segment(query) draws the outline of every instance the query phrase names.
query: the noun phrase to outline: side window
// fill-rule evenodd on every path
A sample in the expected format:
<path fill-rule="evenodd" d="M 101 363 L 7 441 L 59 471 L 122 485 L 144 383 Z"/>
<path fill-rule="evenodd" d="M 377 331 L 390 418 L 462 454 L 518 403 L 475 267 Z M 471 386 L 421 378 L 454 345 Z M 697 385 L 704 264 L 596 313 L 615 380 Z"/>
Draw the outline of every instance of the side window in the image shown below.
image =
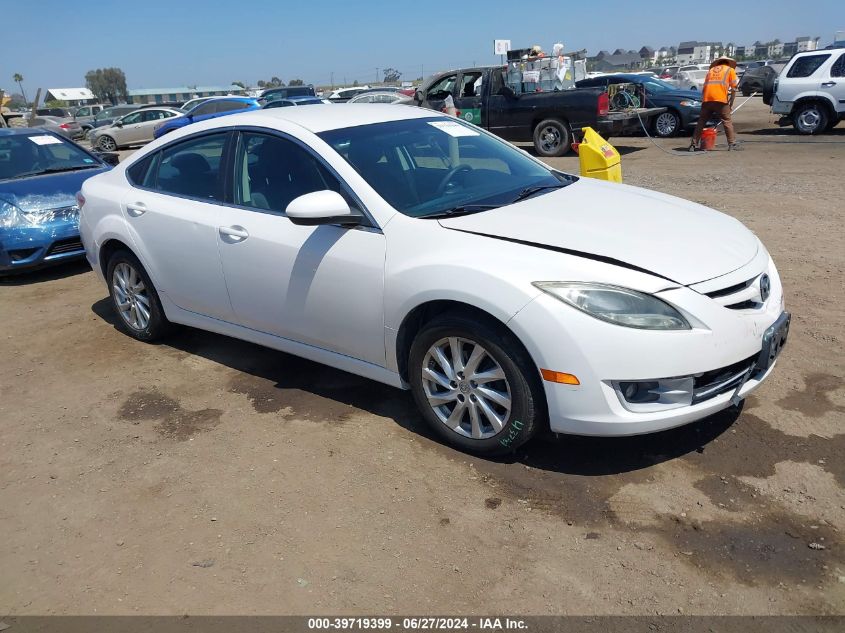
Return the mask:
<path fill-rule="evenodd" d="M 461 97 L 474 97 L 476 94 L 476 83 L 481 77 L 481 72 L 475 72 L 473 73 L 466 73 L 461 76 L 461 87 L 458 96 Z"/>
<path fill-rule="evenodd" d="M 195 108 L 192 114 L 196 116 L 201 116 L 209 114 L 216 112 L 216 104 L 215 100 L 210 102 L 206 102 Z"/>
<path fill-rule="evenodd" d="M 504 85 L 503 72 L 499 69 L 494 69 L 491 74 L 491 90 L 490 95 L 496 95 L 501 94 L 501 91 Z"/>
<path fill-rule="evenodd" d="M 810 77 L 830 56 L 830 54 L 820 54 L 801 57 L 796 59 L 788 72 L 786 77 L 793 78 L 797 78 Z"/>
<path fill-rule="evenodd" d="M 128 115 L 122 118 L 121 121 L 124 124 L 132 124 L 139 123 L 142 119 L 143 112 L 139 111 L 130 115 Z"/>
<path fill-rule="evenodd" d="M 845 53 L 843 53 L 834 63 L 831 68 L 830 75 L 832 77 L 845 77 Z"/>
<path fill-rule="evenodd" d="M 436 83 L 427 91 L 427 99 L 444 99 L 449 95 L 451 95 L 457 80 L 457 75 L 455 74 L 444 77 Z"/>
<path fill-rule="evenodd" d="M 205 200 L 223 201 L 223 174 L 222 169 L 223 157 L 228 135 L 227 133 L 218 133 L 175 144 L 162 150 L 158 165 L 155 189 L 159 191 Z"/>
<path fill-rule="evenodd" d="M 158 120 L 162 118 L 162 111 L 158 110 L 145 110 L 142 114 L 142 121 L 147 122 L 154 121 Z"/>
<path fill-rule="evenodd" d="M 75 115 L 73 116 L 78 117 L 90 116 L 90 109 L 86 107 L 83 107 L 76 111 Z"/>
<path fill-rule="evenodd" d="M 336 178 L 310 153 L 294 142 L 279 137 L 254 133 L 244 133 L 239 148 L 235 181 L 235 204 L 276 212 L 284 212 L 293 199 L 308 193 L 330 189 L 343 194 L 342 188 Z"/>
<path fill-rule="evenodd" d="M 149 187 L 154 179 L 154 171 L 149 168 L 158 155 L 156 154 L 145 158 L 128 167 L 126 171 L 127 177 L 132 184 L 141 187 Z"/>

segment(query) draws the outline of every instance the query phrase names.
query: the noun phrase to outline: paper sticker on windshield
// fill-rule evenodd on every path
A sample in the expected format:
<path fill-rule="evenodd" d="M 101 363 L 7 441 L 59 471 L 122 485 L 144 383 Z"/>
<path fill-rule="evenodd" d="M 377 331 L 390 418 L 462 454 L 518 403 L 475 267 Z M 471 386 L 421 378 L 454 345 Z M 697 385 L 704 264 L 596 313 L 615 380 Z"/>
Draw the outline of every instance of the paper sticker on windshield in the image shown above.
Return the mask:
<path fill-rule="evenodd" d="M 28 138 L 34 143 L 39 145 L 62 144 L 61 140 L 55 137 L 48 135 L 39 135 L 37 136 L 29 136 Z"/>
<path fill-rule="evenodd" d="M 473 130 L 458 123 L 450 121 L 430 121 L 428 124 L 454 137 L 480 136 L 479 132 Z"/>

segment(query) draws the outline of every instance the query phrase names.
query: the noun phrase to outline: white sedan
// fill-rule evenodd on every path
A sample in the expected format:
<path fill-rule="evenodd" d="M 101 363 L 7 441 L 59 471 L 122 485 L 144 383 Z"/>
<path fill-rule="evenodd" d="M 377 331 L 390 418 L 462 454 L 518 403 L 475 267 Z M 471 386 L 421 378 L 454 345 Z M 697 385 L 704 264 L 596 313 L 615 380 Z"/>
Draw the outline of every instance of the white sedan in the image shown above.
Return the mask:
<path fill-rule="evenodd" d="M 510 451 L 527 441 L 539 427 L 549 425 L 553 432 L 593 435 L 632 435 L 667 429 L 705 417 L 742 400 L 767 378 L 785 341 L 789 323 L 777 270 L 761 241 L 735 219 L 703 206 L 651 191 L 563 174 L 475 126 L 426 110 L 379 105 L 344 108 L 318 105 L 243 113 L 196 124 L 155 141 L 112 170 L 85 181 L 80 197 L 80 227 L 89 262 L 106 283 L 123 330 L 140 341 L 157 339 L 178 323 L 248 340 L 411 391 L 425 419 L 448 443 L 483 454 Z"/>

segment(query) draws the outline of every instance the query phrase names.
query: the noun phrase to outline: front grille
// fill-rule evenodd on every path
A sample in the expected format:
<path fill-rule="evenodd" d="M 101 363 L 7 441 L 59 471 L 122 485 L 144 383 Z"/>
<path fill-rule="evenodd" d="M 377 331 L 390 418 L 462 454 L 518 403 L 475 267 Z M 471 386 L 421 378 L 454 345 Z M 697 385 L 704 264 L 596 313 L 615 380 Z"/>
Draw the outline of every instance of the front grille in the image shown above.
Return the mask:
<path fill-rule="evenodd" d="M 759 285 L 759 281 L 760 275 L 741 283 L 732 285 L 728 287 L 705 293 L 705 295 L 709 297 L 727 309 L 736 310 L 744 310 L 760 308 L 763 304 L 761 300 Z"/>
<path fill-rule="evenodd" d="M 706 372 L 694 378 L 692 405 L 696 404 L 737 388 L 753 371 L 759 355 L 755 355 L 726 367 Z"/>
<path fill-rule="evenodd" d="M 25 249 L 18 249 L 7 251 L 11 262 L 17 262 L 25 260 L 29 258 L 36 253 L 40 249 L 36 248 L 29 248 Z"/>
<path fill-rule="evenodd" d="M 46 255 L 46 257 L 85 250 L 79 237 L 76 238 L 69 238 L 55 242 L 50 248 Z"/>

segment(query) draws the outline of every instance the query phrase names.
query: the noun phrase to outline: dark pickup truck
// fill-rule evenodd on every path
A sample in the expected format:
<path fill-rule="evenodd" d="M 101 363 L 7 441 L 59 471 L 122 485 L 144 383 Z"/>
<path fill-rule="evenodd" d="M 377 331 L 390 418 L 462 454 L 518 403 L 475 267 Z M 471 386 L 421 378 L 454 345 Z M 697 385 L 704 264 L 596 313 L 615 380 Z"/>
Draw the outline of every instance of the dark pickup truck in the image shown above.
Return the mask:
<path fill-rule="evenodd" d="M 415 102 L 420 106 L 441 111 L 448 96 L 452 96 L 459 117 L 477 125 L 509 141 L 522 142 L 533 141 L 537 154 L 545 157 L 562 156 L 570 150 L 573 133 L 579 133 L 582 127 L 591 127 L 606 138 L 640 127 L 640 118 L 648 125 L 649 119 L 662 112 L 663 108 L 646 108 L 624 110 L 617 112 L 610 111 L 608 97 L 604 89 L 590 88 L 517 94 L 504 82 L 504 68 L 499 66 L 461 69 L 436 75 L 415 93 Z"/>

